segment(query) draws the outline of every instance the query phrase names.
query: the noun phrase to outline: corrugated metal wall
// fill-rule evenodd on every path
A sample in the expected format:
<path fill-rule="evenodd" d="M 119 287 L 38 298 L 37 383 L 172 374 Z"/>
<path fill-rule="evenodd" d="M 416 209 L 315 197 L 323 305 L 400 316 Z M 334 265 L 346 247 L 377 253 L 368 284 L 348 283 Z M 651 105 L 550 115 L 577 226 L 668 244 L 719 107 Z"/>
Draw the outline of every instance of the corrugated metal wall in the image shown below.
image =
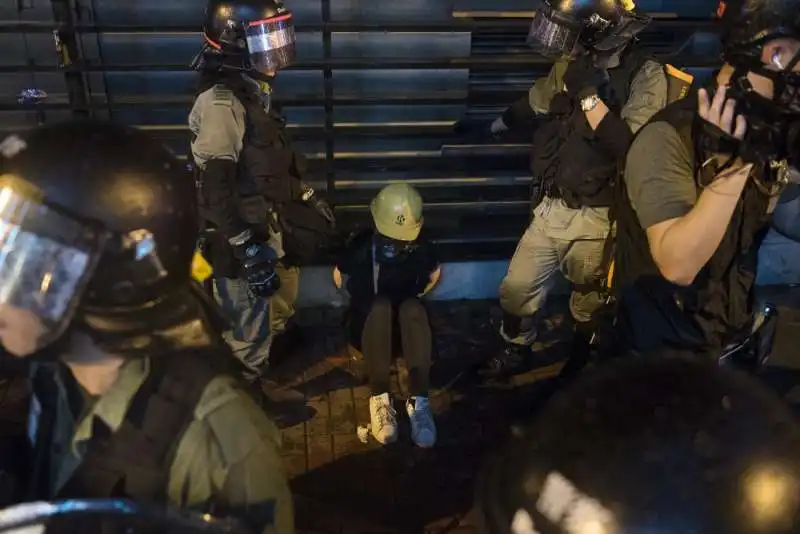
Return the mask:
<path fill-rule="evenodd" d="M 278 75 L 275 96 L 282 101 L 298 146 L 313 161 L 313 183 L 329 192 L 341 221 L 348 226 L 366 220 L 368 199 L 390 180 L 407 180 L 419 186 L 428 205 L 427 224 L 450 258 L 507 258 L 528 220 L 527 131 L 515 139 L 475 146 L 453 134 L 452 123 L 464 117 L 471 121 L 490 120 L 526 91 L 536 77 L 548 72 L 548 65 L 523 45 L 535 1 L 526 0 L 287 0 L 297 19 L 298 64 Z M 199 33 L 205 1 L 192 0 L 2 0 L 0 6 L 0 126 L 4 131 L 67 117 L 74 110 L 145 128 L 184 156 L 188 145 L 186 118 L 192 98 L 195 75 L 187 66 L 201 44 Z M 702 76 L 716 61 L 716 43 L 711 27 L 714 0 L 641 0 L 638 6 L 657 18 L 642 40 L 655 53 Z M 18 103 L 19 92 L 31 88 L 44 90 L 48 97 L 39 105 Z M 61 54 L 55 49 L 54 30 L 62 46 Z"/>

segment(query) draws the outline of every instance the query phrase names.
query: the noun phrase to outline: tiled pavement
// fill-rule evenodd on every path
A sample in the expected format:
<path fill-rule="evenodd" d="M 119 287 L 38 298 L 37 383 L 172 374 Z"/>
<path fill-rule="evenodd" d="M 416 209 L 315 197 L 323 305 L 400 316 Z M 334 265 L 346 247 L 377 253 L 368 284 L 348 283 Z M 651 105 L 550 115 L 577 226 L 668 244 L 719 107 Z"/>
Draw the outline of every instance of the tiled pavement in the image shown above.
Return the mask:
<path fill-rule="evenodd" d="M 327 533 L 415 533 L 474 532 L 470 510 L 475 473 L 486 446 L 504 433 L 514 407 L 509 404 L 537 379 L 557 372 L 560 350 L 555 340 L 562 322 L 561 314 L 552 314 L 546 324 L 549 334 L 542 336 L 542 367 L 519 380 L 519 387 L 510 390 L 476 389 L 469 369 L 493 350 L 501 350 L 495 332 L 499 311 L 486 303 L 464 302 L 460 303 L 434 303 L 429 308 L 435 336 L 432 401 L 439 433 L 437 445 L 433 450 L 417 450 L 410 442 L 407 420 L 402 419 L 407 371 L 402 360 L 398 360 L 394 383 L 396 405 L 402 426 L 398 443 L 384 449 L 371 439 L 365 444 L 358 440 L 356 428 L 369 422 L 368 404 L 369 392 L 365 384 L 362 357 L 345 343 L 339 326 L 343 322 L 334 309 L 317 315 L 298 317 L 299 326 L 329 324 L 328 332 L 317 334 L 310 345 L 289 360 L 273 378 L 285 387 L 266 386 L 275 404 L 270 408 L 284 428 L 284 455 L 296 495 L 298 527 L 302 532 Z"/>
<path fill-rule="evenodd" d="M 564 304 L 557 305 L 545 321 L 539 353 L 542 366 L 518 380 L 515 389 L 479 389 L 471 378 L 470 367 L 500 348 L 495 331 L 500 312 L 491 303 L 475 302 L 432 303 L 430 313 L 435 335 L 432 404 L 437 415 L 439 438 L 436 448 L 427 451 L 414 448 L 410 443 L 407 423 L 401 419 L 401 437 L 397 444 L 382 449 L 373 440 L 363 445 L 356 436 L 356 426 L 368 423 L 367 392 L 361 356 L 347 348 L 341 329 L 341 313 L 336 310 L 306 310 L 296 318 L 301 334 L 295 350 L 275 372 L 265 387 L 271 399 L 269 410 L 283 429 L 283 456 L 294 489 L 299 532 L 320 534 L 441 533 L 465 534 L 475 532 L 471 503 L 476 471 L 485 450 L 503 436 L 510 420 L 525 409 L 524 401 L 539 384 L 539 380 L 556 373 L 566 345 L 556 341 L 565 337 Z M 0 384 L 0 436 L 21 432 L 25 416 L 25 391 L 20 382 Z M 795 374 L 787 375 L 786 367 L 798 367 L 799 356 L 791 354 L 777 362 L 776 381 L 787 383 L 781 390 L 787 394 L 797 382 Z M 395 384 L 398 411 L 401 415 L 406 372 L 402 360 L 398 361 Z M 787 292 L 783 289 L 773 293 L 773 301 L 800 309 L 800 291 Z M 800 331 L 792 319 L 790 334 Z"/>

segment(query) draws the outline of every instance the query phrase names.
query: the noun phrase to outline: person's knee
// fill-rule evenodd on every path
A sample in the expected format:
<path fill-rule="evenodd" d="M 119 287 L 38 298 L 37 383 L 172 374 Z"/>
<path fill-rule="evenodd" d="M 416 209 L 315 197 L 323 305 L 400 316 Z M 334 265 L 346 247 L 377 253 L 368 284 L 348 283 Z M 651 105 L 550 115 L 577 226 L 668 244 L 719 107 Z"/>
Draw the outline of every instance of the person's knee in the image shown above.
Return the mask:
<path fill-rule="evenodd" d="M 504 311 L 513 315 L 524 316 L 533 314 L 536 310 L 531 308 L 538 308 L 538 303 L 541 298 L 542 289 L 538 287 L 529 280 L 516 277 L 506 276 L 501 285 L 499 291 L 500 305 Z"/>
<path fill-rule="evenodd" d="M 399 319 L 402 324 L 419 324 L 423 323 L 427 324 L 428 319 L 426 311 L 421 302 L 417 299 L 409 299 L 402 302 L 399 308 L 398 313 Z"/>

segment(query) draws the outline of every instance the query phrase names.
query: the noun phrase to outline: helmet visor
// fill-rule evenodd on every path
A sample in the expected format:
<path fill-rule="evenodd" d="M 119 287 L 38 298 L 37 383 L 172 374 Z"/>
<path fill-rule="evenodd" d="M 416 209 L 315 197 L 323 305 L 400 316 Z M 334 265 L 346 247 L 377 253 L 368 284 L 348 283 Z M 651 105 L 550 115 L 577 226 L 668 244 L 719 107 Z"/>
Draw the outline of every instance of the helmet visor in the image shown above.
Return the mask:
<path fill-rule="evenodd" d="M 274 72 L 290 65 L 294 62 L 296 54 L 295 47 L 296 37 L 291 12 L 268 19 L 248 23 L 246 30 L 246 36 L 248 49 L 252 66 L 260 72 Z"/>
<path fill-rule="evenodd" d="M 559 17 L 551 10 L 544 8 L 537 11 L 533 18 L 526 42 L 530 46 L 536 51 L 546 57 L 554 59 L 570 55 L 578 41 L 581 31 L 581 27 Z"/>
<path fill-rule="evenodd" d="M 35 190 L 21 179 L 6 175 L 0 177 L 0 339 L 7 350 L 17 356 L 25 356 L 49 344 L 61 335 L 70 322 L 82 294 L 92 274 L 101 250 L 101 234 L 40 203 L 36 198 Z"/>

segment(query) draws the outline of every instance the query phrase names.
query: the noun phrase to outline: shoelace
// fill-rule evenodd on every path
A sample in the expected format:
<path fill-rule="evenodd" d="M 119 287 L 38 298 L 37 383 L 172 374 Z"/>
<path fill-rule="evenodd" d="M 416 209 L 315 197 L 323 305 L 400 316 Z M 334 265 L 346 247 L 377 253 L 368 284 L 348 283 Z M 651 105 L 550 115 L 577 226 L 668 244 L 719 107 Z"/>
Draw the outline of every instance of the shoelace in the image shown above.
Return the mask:
<path fill-rule="evenodd" d="M 384 427 L 391 424 L 393 419 L 390 406 L 385 405 L 381 404 L 377 411 L 377 415 L 380 428 Z"/>

